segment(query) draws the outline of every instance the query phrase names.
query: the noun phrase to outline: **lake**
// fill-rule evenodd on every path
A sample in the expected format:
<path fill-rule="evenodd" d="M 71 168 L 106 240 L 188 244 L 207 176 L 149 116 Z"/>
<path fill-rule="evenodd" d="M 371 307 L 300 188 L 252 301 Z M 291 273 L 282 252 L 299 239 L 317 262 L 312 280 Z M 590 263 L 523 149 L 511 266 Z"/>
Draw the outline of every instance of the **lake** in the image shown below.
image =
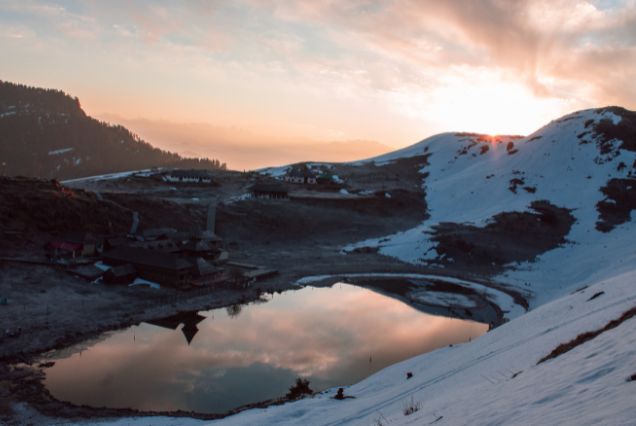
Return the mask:
<path fill-rule="evenodd" d="M 308 378 L 314 392 L 336 386 L 352 384 L 391 364 L 454 343 L 465 342 L 486 332 L 489 326 L 475 322 L 431 315 L 415 309 L 393 298 L 354 285 L 336 284 L 331 287 L 309 287 L 272 296 L 265 302 L 186 314 L 142 324 L 120 331 L 105 334 L 99 339 L 55 353 L 50 357 L 56 364 L 46 370 L 45 386 L 59 400 L 99 407 L 133 408 L 143 410 L 190 410 L 205 413 L 221 413 L 246 404 L 283 396 L 298 377 Z"/>

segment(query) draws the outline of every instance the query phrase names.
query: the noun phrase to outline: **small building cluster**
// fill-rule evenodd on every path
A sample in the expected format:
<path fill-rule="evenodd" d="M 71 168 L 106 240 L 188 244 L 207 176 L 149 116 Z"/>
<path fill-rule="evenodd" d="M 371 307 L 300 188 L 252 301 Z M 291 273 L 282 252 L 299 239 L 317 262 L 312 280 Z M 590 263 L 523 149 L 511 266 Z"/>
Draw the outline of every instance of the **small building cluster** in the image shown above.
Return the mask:
<path fill-rule="evenodd" d="M 127 237 L 111 236 L 100 238 L 87 234 L 69 234 L 48 243 L 46 247 L 49 258 L 52 262 L 73 265 L 86 263 L 98 258 L 106 270 L 102 277 L 104 282 L 114 284 L 131 284 L 136 278 L 166 286 L 180 288 L 200 287 L 218 285 L 230 279 L 224 267 L 229 257 L 227 252 L 222 249 L 222 240 L 212 232 L 206 231 L 192 233 L 180 232 L 170 228 L 155 228 L 146 230 L 136 235 Z"/>
<path fill-rule="evenodd" d="M 169 228 L 153 228 L 128 236 L 110 236 L 98 237 L 88 234 L 67 234 L 46 244 L 47 253 L 51 262 L 67 265 L 73 274 L 90 280 L 101 279 L 104 283 L 125 285 L 140 283 L 183 289 L 210 287 L 223 287 L 246 288 L 255 280 L 275 271 L 267 271 L 256 266 L 244 267 L 236 267 L 228 263 L 229 255 L 223 248 L 222 240 L 211 231 L 189 232 L 182 232 Z"/>
<path fill-rule="evenodd" d="M 175 170 L 165 173 L 162 178 L 165 182 L 176 183 L 183 183 L 206 184 L 213 184 L 213 178 L 211 173 L 205 170 Z"/>
<path fill-rule="evenodd" d="M 121 284 L 128 284 L 138 277 L 161 285 L 181 288 L 211 286 L 223 282 L 225 269 L 219 263 L 196 257 L 184 257 L 177 253 L 172 253 L 131 246 L 125 246 L 103 253 L 102 262 L 112 267 L 104 275 L 104 281 L 108 283 Z"/>
<path fill-rule="evenodd" d="M 45 248 L 50 259 L 74 259 L 95 256 L 100 245 L 98 239 L 92 235 L 87 233 L 73 232 L 66 234 L 60 238 L 50 241 L 45 247 Z"/>
<path fill-rule="evenodd" d="M 337 176 L 330 173 L 329 168 L 323 165 L 310 164 L 303 164 L 295 165 L 288 169 L 285 175 L 271 177 L 261 176 L 259 180 L 249 189 L 251 197 L 261 199 L 270 199 L 279 200 L 283 199 L 336 198 L 333 194 L 343 190 L 344 181 Z"/>
<path fill-rule="evenodd" d="M 318 183 L 317 175 L 312 171 L 305 165 L 298 165 L 291 168 L 288 172 L 283 178 L 285 182 L 296 184 L 306 184 L 313 185 Z"/>
<path fill-rule="evenodd" d="M 265 182 L 257 183 L 250 188 L 250 192 L 252 196 L 256 198 L 273 199 L 287 199 L 289 196 L 289 192 L 285 185 L 275 181 L 271 182 Z"/>

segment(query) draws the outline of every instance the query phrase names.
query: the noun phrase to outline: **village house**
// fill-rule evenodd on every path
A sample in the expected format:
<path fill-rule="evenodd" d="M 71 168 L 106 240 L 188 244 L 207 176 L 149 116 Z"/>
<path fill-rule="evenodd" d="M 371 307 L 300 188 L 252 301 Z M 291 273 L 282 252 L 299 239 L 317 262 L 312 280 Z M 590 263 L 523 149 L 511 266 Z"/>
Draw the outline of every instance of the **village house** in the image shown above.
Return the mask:
<path fill-rule="evenodd" d="M 164 252 L 169 253 L 175 253 L 180 251 L 180 245 L 174 241 L 170 239 L 157 239 L 159 240 L 142 241 L 138 241 L 132 242 L 128 245 L 132 247 L 144 248 L 151 250 Z"/>
<path fill-rule="evenodd" d="M 180 288 L 188 286 L 192 278 L 193 270 L 193 264 L 189 260 L 170 253 L 161 252 L 137 247 L 123 246 L 104 253 L 102 261 L 109 266 L 115 266 L 132 265 L 134 268 L 138 277 L 164 285 Z"/>
<path fill-rule="evenodd" d="M 171 238 L 171 236 L 178 232 L 175 228 L 164 227 L 162 228 L 154 228 L 146 229 L 140 233 L 139 237 L 144 241 L 152 241 Z"/>
<path fill-rule="evenodd" d="M 205 170 L 174 170 L 169 172 L 163 176 L 163 180 L 167 182 L 174 183 L 186 183 L 205 184 L 209 184 L 213 183 L 213 179 L 211 173 Z"/>
<path fill-rule="evenodd" d="M 317 184 L 318 182 L 316 175 L 306 166 L 295 166 L 283 177 L 283 181 L 295 184 Z"/>
<path fill-rule="evenodd" d="M 213 232 L 208 230 L 202 230 L 204 231 L 182 232 L 175 232 L 168 237 L 175 242 L 179 244 L 184 245 L 192 241 L 202 241 L 207 243 L 210 247 L 215 248 L 220 248 L 222 244 L 222 239 Z"/>
<path fill-rule="evenodd" d="M 80 244 L 69 242 L 62 240 L 56 240 L 48 243 L 45 247 L 48 256 L 50 260 L 54 261 L 65 260 L 73 260 L 80 256 L 83 249 L 83 246 Z"/>
<path fill-rule="evenodd" d="M 45 247 L 49 259 L 54 261 L 65 260 L 74 260 L 78 258 L 92 257 L 96 255 L 101 246 L 97 238 L 90 234 L 82 232 L 72 232 L 50 242 Z"/>
<path fill-rule="evenodd" d="M 212 285 L 221 282 L 223 275 L 223 270 L 201 258 L 194 259 L 182 257 L 174 253 L 170 253 L 139 247 L 124 246 L 105 253 L 102 260 L 107 265 L 114 267 L 110 274 L 105 275 L 105 280 L 115 282 L 126 281 L 130 279 L 131 266 L 135 270 L 136 276 L 166 286 L 180 288 L 186 288 L 192 286 Z"/>
<path fill-rule="evenodd" d="M 250 188 L 250 192 L 254 198 L 276 199 L 287 199 L 289 196 L 287 188 L 285 186 L 275 182 L 269 183 L 258 183 L 254 185 Z"/>

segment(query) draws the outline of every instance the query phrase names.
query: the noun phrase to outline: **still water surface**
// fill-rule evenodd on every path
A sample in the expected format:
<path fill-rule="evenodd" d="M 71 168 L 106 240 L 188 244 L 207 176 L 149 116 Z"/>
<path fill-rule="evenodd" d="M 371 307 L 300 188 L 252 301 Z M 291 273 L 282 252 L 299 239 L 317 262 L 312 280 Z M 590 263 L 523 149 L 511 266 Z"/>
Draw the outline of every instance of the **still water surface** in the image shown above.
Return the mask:
<path fill-rule="evenodd" d="M 190 410 L 209 413 L 223 412 L 242 405 L 283 396 L 298 376 L 310 379 L 310 386 L 316 391 L 339 385 L 352 384 L 389 365 L 421 353 L 481 335 L 488 329 L 484 324 L 426 314 L 392 298 L 353 285 L 337 284 L 330 288 L 306 288 L 274 296 L 266 303 L 187 314 L 151 324 L 146 323 L 106 335 L 101 340 L 54 355 L 55 365 L 46 370 L 46 386 L 56 398 L 78 404 L 151 410 Z"/>

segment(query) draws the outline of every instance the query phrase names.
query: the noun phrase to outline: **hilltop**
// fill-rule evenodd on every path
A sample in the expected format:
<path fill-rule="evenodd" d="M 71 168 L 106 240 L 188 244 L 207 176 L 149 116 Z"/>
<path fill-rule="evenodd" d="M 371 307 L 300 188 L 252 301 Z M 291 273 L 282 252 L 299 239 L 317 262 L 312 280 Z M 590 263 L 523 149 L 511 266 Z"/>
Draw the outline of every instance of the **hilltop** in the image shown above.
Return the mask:
<path fill-rule="evenodd" d="M 636 113 L 622 108 L 610 107 L 572 113 L 550 123 L 527 137 L 514 137 L 451 133 L 434 136 L 405 149 L 360 163 L 386 164 L 400 159 L 419 156 L 427 157 L 421 171 L 429 218 L 413 229 L 377 239 L 360 242 L 346 248 L 373 247 L 383 254 L 416 264 L 432 264 L 453 270 L 481 266 L 487 268 L 500 280 L 535 291 L 535 298 L 546 300 L 549 295 L 561 294 L 579 280 L 600 270 L 629 265 L 623 246 L 631 226 L 631 215 L 636 206 Z"/>
<path fill-rule="evenodd" d="M 0 175 L 64 179 L 155 167 L 174 167 L 220 169 L 226 166 L 218 160 L 199 158 L 184 158 L 177 154 L 156 148 L 122 126 L 105 123 L 88 116 L 82 109 L 79 99 L 58 90 L 44 89 L 0 81 Z"/>

